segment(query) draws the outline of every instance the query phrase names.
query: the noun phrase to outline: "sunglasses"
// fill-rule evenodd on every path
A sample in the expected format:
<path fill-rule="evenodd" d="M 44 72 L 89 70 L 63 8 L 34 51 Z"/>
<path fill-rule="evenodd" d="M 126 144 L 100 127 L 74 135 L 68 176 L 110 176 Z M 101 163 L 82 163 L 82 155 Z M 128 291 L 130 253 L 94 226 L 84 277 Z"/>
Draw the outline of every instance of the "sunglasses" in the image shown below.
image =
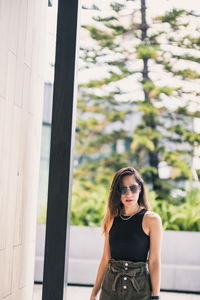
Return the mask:
<path fill-rule="evenodd" d="M 127 189 L 129 188 L 132 193 L 132 194 L 137 193 L 138 189 L 139 189 L 139 185 L 132 185 L 128 187 L 122 186 L 120 189 L 121 194 L 124 195 L 127 193 Z"/>

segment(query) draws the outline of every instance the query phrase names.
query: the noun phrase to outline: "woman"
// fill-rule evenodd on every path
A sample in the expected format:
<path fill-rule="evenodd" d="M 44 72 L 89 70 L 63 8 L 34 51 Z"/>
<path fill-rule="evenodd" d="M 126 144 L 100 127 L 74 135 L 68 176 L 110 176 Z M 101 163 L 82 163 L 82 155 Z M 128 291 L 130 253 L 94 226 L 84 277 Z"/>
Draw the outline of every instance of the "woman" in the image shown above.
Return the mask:
<path fill-rule="evenodd" d="M 107 211 L 102 224 L 105 237 L 105 241 L 103 255 L 99 267 L 95 283 L 91 295 L 90 300 L 95 300 L 100 289 L 101 289 L 99 300 L 140 300 L 159 299 L 160 288 L 161 266 L 160 258 L 162 234 L 162 223 L 159 215 L 151 211 L 146 196 L 144 182 L 138 172 L 132 167 L 127 167 L 119 170 L 115 175 L 111 186 L 108 200 Z"/>

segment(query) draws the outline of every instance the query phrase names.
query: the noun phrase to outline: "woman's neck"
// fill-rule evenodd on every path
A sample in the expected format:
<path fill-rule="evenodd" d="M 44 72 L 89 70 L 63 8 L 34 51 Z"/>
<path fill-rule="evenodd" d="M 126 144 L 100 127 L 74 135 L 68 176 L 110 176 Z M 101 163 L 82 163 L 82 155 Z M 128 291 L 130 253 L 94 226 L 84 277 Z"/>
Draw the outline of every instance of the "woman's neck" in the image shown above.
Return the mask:
<path fill-rule="evenodd" d="M 121 213 L 121 214 L 125 216 L 129 216 L 134 214 L 138 212 L 140 210 L 140 206 L 137 204 L 136 206 L 132 207 L 123 207 Z"/>

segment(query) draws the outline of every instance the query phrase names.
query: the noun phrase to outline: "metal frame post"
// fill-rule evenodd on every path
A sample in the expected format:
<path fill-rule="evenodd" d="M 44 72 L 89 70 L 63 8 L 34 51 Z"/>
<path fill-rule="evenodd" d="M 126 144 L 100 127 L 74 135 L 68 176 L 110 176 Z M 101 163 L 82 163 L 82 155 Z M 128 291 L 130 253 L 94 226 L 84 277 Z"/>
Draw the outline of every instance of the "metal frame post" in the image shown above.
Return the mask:
<path fill-rule="evenodd" d="M 53 105 L 51 137 L 49 177 L 47 216 L 44 266 L 43 283 L 42 300 L 63 300 L 65 280 L 67 280 L 66 275 L 68 253 L 65 252 L 68 247 L 68 240 L 71 192 L 73 165 L 73 150 L 75 137 L 76 95 L 76 77 L 77 43 L 78 13 L 78 0 L 58 0 L 58 7 L 57 33 L 56 48 L 56 56 L 54 82 Z"/>

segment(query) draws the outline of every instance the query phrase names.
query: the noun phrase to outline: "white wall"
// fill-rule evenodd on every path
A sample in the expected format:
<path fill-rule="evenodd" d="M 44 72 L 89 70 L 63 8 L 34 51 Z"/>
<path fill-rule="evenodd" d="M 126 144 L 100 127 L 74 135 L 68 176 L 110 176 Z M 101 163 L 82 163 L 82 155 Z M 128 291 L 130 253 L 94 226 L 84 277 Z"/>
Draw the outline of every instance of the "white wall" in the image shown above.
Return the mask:
<path fill-rule="evenodd" d="M 11 300 L 32 300 L 36 228 L 37 195 L 38 183 L 42 116 L 43 94 L 43 62 L 46 16 L 48 1 L 44 0 L 0 0 L 0 7 L 0 120 L 0 299 Z"/>

